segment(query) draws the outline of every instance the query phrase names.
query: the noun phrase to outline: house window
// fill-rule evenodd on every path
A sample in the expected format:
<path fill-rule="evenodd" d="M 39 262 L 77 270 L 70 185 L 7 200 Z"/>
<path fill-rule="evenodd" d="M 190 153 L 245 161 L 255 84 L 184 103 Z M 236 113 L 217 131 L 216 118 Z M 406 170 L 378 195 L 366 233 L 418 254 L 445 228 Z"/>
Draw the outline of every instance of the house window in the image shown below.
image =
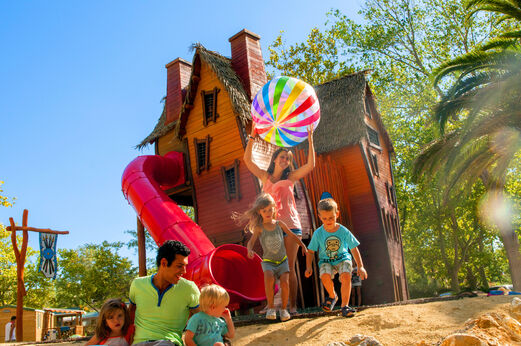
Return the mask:
<path fill-rule="evenodd" d="M 372 118 L 371 104 L 370 103 L 369 96 L 366 96 L 365 99 L 365 107 L 366 115 L 370 118 Z"/>
<path fill-rule="evenodd" d="M 369 126 L 366 125 L 369 141 L 370 143 L 375 145 L 379 147 L 380 145 L 378 132 Z"/>
<path fill-rule="evenodd" d="M 221 89 L 215 88 L 210 91 L 201 91 L 202 104 L 203 114 L 203 123 L 205 127 L 211 121 L 215 122 L 218 116 L 217 109 L 217 96 L 220 90 Z"/>
<path fill-rule="evenodd" d="M 387 214 L 384 208 L 381 208 L 381 215 L 383 223 L 384 232 L 388 239 L 390 237 L 389 232 L 389 225 L 387 217 Z"/>
<path fill-rule="evenodd" d="M 368 147 L 367 151 L 369 162 L 370 160 L 371 169 L 374 175 L 378 177 L 379 175 L 378 159 L 376 155 L 371 152 L 369 148 Z"/>
<path fill-rule="evenodd" d="M 203 139 L 194 138 L 194 144 L 196 156 L 196 171 L 198 175 L 204 170 L 209 170 L 210 164 L 210 143 L 212 139 L 208 134 L 207 137 Z"/>
<path fill-rule="evenodd" d="M 391 205 L 396 206 L 396 198 L 395 193 L 394 186 L 392 186 L 388 183 L 386 181 L 386 187 L 388 203 Z"/>
<path fill-rule="evenodd" d="M 227 201 L 236 198 L 238 201 L 241 197 L 240 193 L 239 172 L 239 164 L 240 162 L 237 158 L 232 165 L 227 167 L 221 167 L 221 171 L 224 185 L 225 189 L 225 197 Z"/>

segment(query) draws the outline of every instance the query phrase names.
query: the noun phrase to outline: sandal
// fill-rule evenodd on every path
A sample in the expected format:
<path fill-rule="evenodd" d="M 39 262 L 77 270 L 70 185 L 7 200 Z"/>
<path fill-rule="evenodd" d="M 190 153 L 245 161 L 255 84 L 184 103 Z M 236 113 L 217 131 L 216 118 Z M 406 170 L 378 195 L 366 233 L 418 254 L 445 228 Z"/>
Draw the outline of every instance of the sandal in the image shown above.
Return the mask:
<path fill-rule="evenodd" d="M 355 315 L 356 311 L 355 309 L 349 306 L 345 306 L 341 308 L 342 312 L 342 316 L 345 317 L 353 317 Z"/>
<path fill-rule="evenodd" d="M 322 307 L 323 311 L 330 312 L 333 310 L 335 305 L 338 300 L 338 296 L 334 295 L 336 296 L 334 298 L 328 297 L 322 305 Z"/>

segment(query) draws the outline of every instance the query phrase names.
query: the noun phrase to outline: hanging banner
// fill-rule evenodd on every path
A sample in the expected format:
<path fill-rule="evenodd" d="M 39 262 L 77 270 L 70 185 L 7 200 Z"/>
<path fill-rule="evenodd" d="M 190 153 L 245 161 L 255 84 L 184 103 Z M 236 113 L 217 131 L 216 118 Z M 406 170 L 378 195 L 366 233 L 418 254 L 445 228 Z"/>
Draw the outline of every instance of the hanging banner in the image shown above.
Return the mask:
<path fill-rule="evenodd" d="M 57 268 L 56 247 L 57 238 L 57 234 L 40 233 L 40 258 L 39 271 L 43 273 L 46 278 L 56 279 Z"/>

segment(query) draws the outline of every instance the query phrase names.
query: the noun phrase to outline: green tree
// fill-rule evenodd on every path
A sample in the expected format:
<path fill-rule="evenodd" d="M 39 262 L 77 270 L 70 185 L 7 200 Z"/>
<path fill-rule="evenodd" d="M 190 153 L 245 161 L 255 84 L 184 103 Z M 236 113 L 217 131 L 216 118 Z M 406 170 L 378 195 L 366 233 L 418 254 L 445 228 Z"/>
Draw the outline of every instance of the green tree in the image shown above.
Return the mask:
<path fill-rule="evenodd" d="M 287 47 L 281 35 L 270 47 L 270 61 L 266 64 L 282 73 L 301 78 L 312 84 L 317 84 L 333 77 L 340 76 L 354 68 L 358 70 L 370 69 L 374 71 L 370 83 L 378 99 L 379 110 L 393 142 L 396 154 L 394 173 L 403 237 L 406 264 L 410 286 L 417 284 L 419 294 L 426 294 L 425 287 L 431 290 L 446 286 L 456 287 L 466 279 L 459 273 L 478 253 L 470 251 L 478 240 L 474 239 L 476 212 L 475 206 L 480 197 L 479 190 L 475 190 L 472 204 L 463 204 L 451 210 L 442 204 L 438 186 L 428 181 L 413 182 L 411 172 L 414 159 L 420 152 L 423 146 L 437 137 L 436 130 L 430 127 L 430 110 L 442 92 L 444 84 L 433 86 L 431 82 L 433 68 L 448 59 L 469 52 L 475 46 L 497 34 L 501 28 L 494 25 L 495 15 L 487 15 L 469 18 L 459 1 L 424 0 L 420 1 L 398 0 L 367 0 L 360 14 L 365 20 L 359 25 L 338 10 L 328 13 L 328 21 L 322 33 L 316 27 L 305 42 Z M 328 44 L 321 50 L 316 49 L 317 38 L 328 39 Z M 496 236 L 483 232 L 483 243 L 489 243 Z M 307 73 L 306 59 L 312 61 L 312 73 Z M 465 218 L 464 228 L 453 219 Z M 433 263 L 439 263 L 438 269 L 426 268 Z M 483 251 L 490 252 L 490 247 L 483 247 Z"/>
<path fill-rule="evenodd" d="M 15 255 L 12 247 L 11 238 L 11 233 L 6 231 L 4 225 L 0 224 L 0 276 L 3 280 L 0 280 L 0 305 L 15 304 L 16 300 L 16 287 L 17 283 L 16 264 Z"/>
<path fill-rule="evenodd" d="M 444 78 L 452 81 L 434 110 L 434 118 L 443 134 L 450 119 L 456 119 L 453 131 L 430 144 L 417 160 L 417 173 L 441 171 L 448 181 L 444 190 L 449 191 L 462 185 L 471 186 L 479 178 L 489 190 L 487 215 L 493 226 L 497 227 L 507 254 L 513 284 L 516 289 L 521 289 L 521 254 L 519 250 L 519 240 L 509 214 L 494 218 L 494 209 L 508 209 L 508 196 L 504 193 L 508 169 L 518 170 L 518 166 L 512 166 L 512 162 L 521 149 L 521 110 L 518 103 L 521 98 L 521 6 L 520 1 L 504 0 L 471 0 L 466 7 L 471 11 L 467 18 L 480 11 L 490 11 L 501 15 L 499 21 L 505 24 L 507 30 L 483 45 L 478 46 L 474 50 L 443 63 L 436 71 L 435 85 L 439 85 Z"/>
<path fill-rule="evenodd" d="M 105 241 L 100 244 L 88 244 L 81 246 L 77 249 L 62 249 L 58 251 L 60 267 L 56 282 L 56 306 L 65 307 L 74 307 L 96 309 L 100 307 L 106 299 L 116 297 L 127 299 L 131 281 L 136 275 L 136 270 L 129 259 L 118 254 L 123 244 L 119 242 L 111 243 Z"/>
<path fill-rule="evenodd" d="M 10 202 L 8 197 L 4 196 L 2 196 L 3 191 L 1 187 L 4 183 L 4 181 L 0 181 L 0 207 L 8 207 L 12 206 L 12 202 Z"/>

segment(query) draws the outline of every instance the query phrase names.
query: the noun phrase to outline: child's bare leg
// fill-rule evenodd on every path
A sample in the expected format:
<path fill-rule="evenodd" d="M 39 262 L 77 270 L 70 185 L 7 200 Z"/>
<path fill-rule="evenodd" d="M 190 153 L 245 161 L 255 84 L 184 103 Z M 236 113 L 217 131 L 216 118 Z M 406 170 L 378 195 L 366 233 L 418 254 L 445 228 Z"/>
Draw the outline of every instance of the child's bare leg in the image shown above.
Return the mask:
<path fill-rule="evenodd" d="M 297 255 L 299 249 L 299 245 L 289 237 L 285 237 L 284 239 L 288 260 L 288 264 L 290 269 L 289 276 L 289 296 L 290 310 L 296 309 L 297 302 L 297 298 L 298 284 L 295 267 Z"/>
<path fill-rule="evenodd" d="M 362 302 L 361 291 L 361 287 L 359 286 L 356 287 L 357 299 L 357 305 L 359 306 L 363 305 L 360 303 Z"/>
<path fill-rule="evenodd" d="M 289 295 L 289 280 L 290 274 L 291 273 L 287 272 L 283 274 L 282 274 L 280 278 L 281 293 L 281 297 L 282 303 L 281 309 L 286 309 L 287 307 Z"/>
<path fill-rule="evenodd" d="M 220 342 L 216 342 L 216 344 L 215 342 L 213 346 L 225 346 L 225 344 Z"/>
<path fill-rule="evenodd" d="M 334 298 L 336 295 L 334 289 L 334 284 L 333 282 L 330 274 L 322 274 L 320 278 L 324 286 L 324 287 L 328 293 L 329 297 Z"/>
<path fill-rule="evenodd" d="M 272 271 L 268 270 L 264 272 L 264 276 L 265 290 L 267 301 L 268 308 L 273 309 L 274 307 L 274 287 L 275 279 Z"/>
<path fill-rule="evenodd" d="M 351 292 L 351 274 L 349 273 L 343 273 L 341 274 L 340 275 L 341 289 L 342 303 L 342 307 L 347 306 L 349 305 L 349 301 Z"/>

